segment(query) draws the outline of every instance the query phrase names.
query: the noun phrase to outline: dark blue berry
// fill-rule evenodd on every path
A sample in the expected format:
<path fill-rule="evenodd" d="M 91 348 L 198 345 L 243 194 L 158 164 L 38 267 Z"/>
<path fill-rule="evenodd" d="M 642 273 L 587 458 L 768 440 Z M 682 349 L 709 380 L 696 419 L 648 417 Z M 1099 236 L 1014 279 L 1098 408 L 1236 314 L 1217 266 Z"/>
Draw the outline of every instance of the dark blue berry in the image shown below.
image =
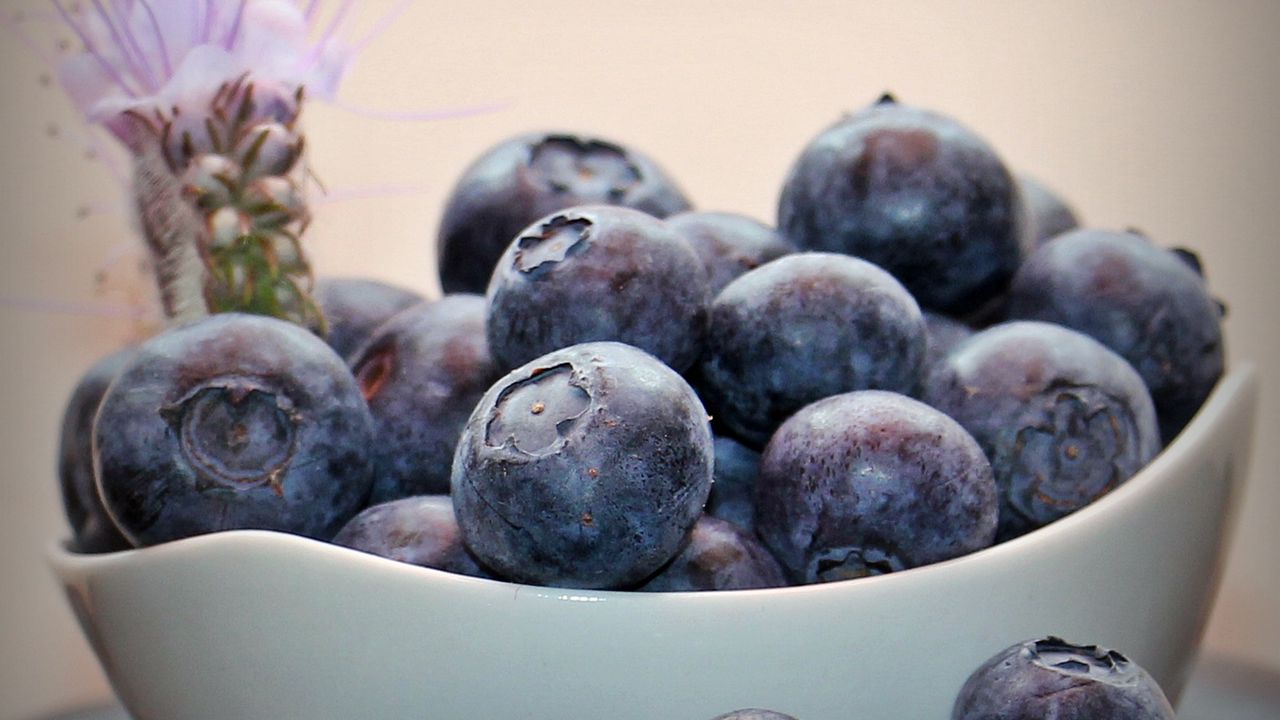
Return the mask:
<path fill-rule="evenodd" d="M 953 119 L 897 102 L 887 96 L 878 103 L 845 118 L 820 134 L 806 147 L 789 172 L 779 202 L 778 230 L 802 249 L 849 253 L 884 267 L 910 290 L 922 307 L 957 316 L 968 314 L 1005 289 L 1022 256 L 1024 218 L 1016 183 L 991 146 Z"/>
<path fill-rule="evenodd" d="M 401 310 L 425 300 L 423 296 L 415 292 L 372 279 L 341 277 L 326 277 L 317 279 L 313 295 L 328 325 L 326 340 L 342 358 L 349 358 L 381 324 Z"/>
<path fill-rule="evenodd" d="M 940 365 L 953 348 L 974 334 L 974 329 L 967 324 L 933 312 L 926 311 L 923 313 L 926 327 L 926 349 L 924 367 L 921 376 L 921 388 L 927 383 L 927 378 L 934 368 Z"/>
<path fill-rule="evenodd" d="M 92 441 L 93 422 L 103 397 L 109 386 L 133 356 L 133 348 L 128 348 L 111 354 L 95 363 L 79 380 L 65 407 L 60 434 L 58 470 L 64 509 L 72 531 L 72 545 L 77 552 L 96 553 L 127 549 L 133 546 L 119 531 L 105 509 L 98 493 L 93 470 Z"/>
<path fill-rule="evenodd" d="M 459 435 L 484 391 L 501 375 L 489 354 L 484 328 L 485 301 L 478 295 L 450 295 L 439 300 L 412 305 L 385 322 L 350 361 L 375 423 L 375 443 L 370 449 L 375 468 L 375 480 L 370 502 L 379 503 L 411 495 L 448 494 L 452 459 Z"/>
<path fill-rule="evenodd" d="M 951 716 L 953 720 L 1174 720 L 1174 711 L 1158 684 L 1144 669 L 1116 651 L 1092 645 L 1082 646 L 1051 637 L 1016 644 L 990 658 L 969 677 L 956 698 Z"/>
<path fill-rule="evenodd" d="M 827 398 L 801 409 L 778 429 L 763 453 L 758 484 L 757 532 L 797 583 L 814 583 L 888 573 L 957 557 L 993 544 L 997 523 L 997 495 L 991 467 L 976 441 L 953 419 L 915 399 L 885 391 L 860 391 Z"/>
<path fill-rule="evenodd" d="M 648 157 L 616 143 L 597 138 L 560 133 L 534 133 L 511 138 L 489 149 L 464 172 L 447 201 L 437 240 L 438 265 L 443 291 L 483 293 L 496 262 L 518 233 L 538 219 L 568 207 L 587 204 L 621 205 L 662 217 L 688 209 L 690 203 L 665 173 Z"/>
<path fill-rule="evenodd" d="M 1080 224 L 1072 208 L 1058 194 L 1042 183 L 1034 178 L 1023 175 L 1018 178 L 1024 206 L 1028 215 L 1029 236 L 1033 248 L 1061 234 L 1077 228 Z"/>
<path fill-rule="evenodd" d="M 980 443 L 991 462 L 1001 497 L 999 537 L 1005 539 L 1018 536 L 1077 510 L 1118 486 L 1144 466 L 1162 447 L 1150 396 L 1136 371 L 1124 359 L 1086 335 L 1051 323 L 1024 321 L 995 325 L 960 344 L 930 376 L 925 400 L 958 420 Z"/>
<path fill-rule="evenodd" d="M 580 344 L 551 353 L 506 375 L 485 394 L 463 432 L 453 464 L 452 493 L 464 541 L 486 567 L 515 581 L 566 587 L 614 588 L 635 585 L 674 557 L 703 508 L 713 479 L 713 445 L 707 416 L 695 393 L 679 375 L 650 355 L 618 342 Z"/>
<path fill-rule="evenodd" d="M 1164 441 L 1170 442 L 1197 411 L 1224 371 L 1224 348 L 1220 322 L 1221 308 L 1209 293 L 1200 272 L 1183 255 L 1158 246 L 1136 233 L 1079 229 L 1060 236 L 1039 248 L 1020 268 L 1010 291 L 1009 318 L 1054 322 L 1088 334 L 1130 361 L 1147 384 L 1156 407 Z"/>
<path fill-rule="evenodd" d="M 641 592 L 709 591 L 781 587 L 788 584 L 782 569 L 778 562 L 754 536 L 730 522 L 704 515 L 695 524 L 684 547 L 675 558 L 639 588 Z"/>
<path fill-rule="evenodd" d="M 373 437 L 372 419 L 348 367 L 324 341 L 297 325 L 263 316 L 228 313 L 212 316 L 167 330 L 143 343 L 104 396 L 94 427 L 95 468 L 103 503 L 124 535 L 137 545 L 148 545 L 214 531 L 246 528 L 278 530 L 327 540 L 365 504 L 371 485 L 369 450 Z"/>
<path fill-rule="evenodd" d="M 760 454 L 729 437 L 717 436 L 714 440 L 714 481 L 706 507 L 706 514 L 731 522 L 740 528 L 749 532 L 754 531 L 755 523 L 755 488 L 759 474 Z"/>
<path fill-rule="evenodd" d="M 708 274 L 710 290 L 712 297 L 736 277 L 769 261 L 796 251 L 795 246 L 766 225 L 743 215 L 718 212 L 683 212 L 667 218 L 668 226 L 689 243 L 699 257 Z"/>
<path fill-rule="evenodd" d="M 468 552 L 462 542 L 451 499 L 448 495 L 431 495 L 404 498 L 370 506 L 351 519 L 333 538 L 333 543 L 402 562 L 475 577 L 491 577 Z"/>
<path fill-rule="evenodd" d="M 710 296 L 706 276 L 693 249 L 660 220 L 636 210 L 607 206 L 582 206 L 541 219 L 520 233 L 498 263 L 488 290 L 487 329 L 491 352 L 503 368 L 515 367 L 554 350 L 583 342 L 618 341 L 644 349 L 680 372 L 688 368 L 700 354 L 704 340 Z"/>
<path fill-rule="evenodd" d="M 776 427 L 799 408 L 824 397 L 859 389 L 885 389 L 909 394 L 919 381 L 925 350 L 925 324 L 917 304 L 891 275 L 865 260 L 831 253 L 796 253 L 773 261 L 747 273 L 727 285 L 713 302 L 706 350 L 700 362 L 698 383 L 716 419 L 750 446 L 762 447 Z"/>

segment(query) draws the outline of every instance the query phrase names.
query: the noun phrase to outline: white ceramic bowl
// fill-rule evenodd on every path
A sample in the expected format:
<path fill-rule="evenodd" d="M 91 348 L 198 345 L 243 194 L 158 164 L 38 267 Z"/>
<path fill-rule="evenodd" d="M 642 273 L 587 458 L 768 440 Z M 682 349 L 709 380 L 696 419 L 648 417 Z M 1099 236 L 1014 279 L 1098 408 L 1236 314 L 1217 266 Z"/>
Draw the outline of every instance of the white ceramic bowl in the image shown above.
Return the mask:
<path fill-rule="evenodd" d="M 138 720 L 465 720 L 611 718 L 704 720 L 743 707 L 769 707 L 804 720 L 946 718 L 962 681 L 985 659 L 1016 641 L 1049 634 L 1120 649 L 1151 672 L 1174 701 L 1182 690 L 1215 595 L 1247 463 L 1257 392 L 1255 370 L 1244 366 L 1225 378 L 1188 429 L 1141 473 L 1097 503 L 1028 536 L 955 560 L 890 575 L 808 587 L 733 592 L 652 594 L 549 589 L 474 579 L 416 567 L 289 535 L 254 531 L 230 531 L 112 555 L 82 556 L 52 547 L 49 558 L 119 697 Z"/>

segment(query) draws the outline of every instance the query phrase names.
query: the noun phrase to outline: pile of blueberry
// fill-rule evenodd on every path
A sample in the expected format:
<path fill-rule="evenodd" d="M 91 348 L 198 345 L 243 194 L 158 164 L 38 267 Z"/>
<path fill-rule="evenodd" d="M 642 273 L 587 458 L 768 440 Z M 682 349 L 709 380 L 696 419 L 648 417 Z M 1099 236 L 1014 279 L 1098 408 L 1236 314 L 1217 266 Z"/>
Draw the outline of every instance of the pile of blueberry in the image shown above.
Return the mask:
<path fill-rule="evenodd" d="M 521 135 L 486 152 L 460 179 L 446 207 L 438 241 L 442 300 L 368 280 L 320 279 L 315 292 L 331 329 L 326 339 L 277 319 L 228 313 L 176 326 L 93 367 L 73 396 L 65 418 L 60 477 L 77 547 L 86 553 L 149 545 L 224 529 L 278 529 L 457 573 L 553 586 L 647 590 L 715 590 L 823 582 L 899 571 L 966 554 L 1041 527 L 1093 501 L 1137 472 L 1187 423 L 1223 372 L 1221 308 L 1209 294 L 1193 253 L 1162 248 L 1138 233 L 1080 229 L 1067 205 L 1033 181 L 1016 179 L 986 143 L 955 120 L 886 97 L 824 130 L 802 151 L 782 186 L 776 229 L 732 213 L 694 212 L 680 189 L 646 156 L 609 141 L 552 133 Z"/>

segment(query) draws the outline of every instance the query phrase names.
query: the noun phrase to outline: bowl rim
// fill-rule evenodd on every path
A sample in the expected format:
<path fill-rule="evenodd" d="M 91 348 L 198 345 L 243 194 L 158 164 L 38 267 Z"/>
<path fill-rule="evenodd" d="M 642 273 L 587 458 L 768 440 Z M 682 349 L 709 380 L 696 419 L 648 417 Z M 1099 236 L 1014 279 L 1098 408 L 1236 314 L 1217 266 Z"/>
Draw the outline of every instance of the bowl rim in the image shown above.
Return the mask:
<path fill-rule="evenodd" d="M 1056 543 L 1061 535 L 1075 533 L 1077 526 L 1091 524 L 1114 508 L 1153 491 L 1166 470 L 1186 463 L 1198 447 L 1208 440 L 1216 420 L 1237 403 L 1246 403 L 1248 438 L 1244 438 L 1246 451 L 1256 431 L 1256 411 L 1259 381 L 1257 365 L 1243 361 L 1221 377 L 1189 424 L 1143 468 L 1104 496 L 1077 511 L 1026 534 L 954 558 L 887 574 L 817 584 L 735 590 L 646 592 L 634 590 L 601 590 L 525 584 L 496 579 L 473 577 L 399 561 L 320 540 L 275 530 L 243 529 L 220 531 L 174 540 L 152 546 L 101 553 L 81 553 L 71 550 L 71 539 L 51 540 L 46 548 L 46 561 L 62 577 L 102 574 L 125 568 L 235 552 L 244 553 L 263 546 L 292 547 L 315 556 L 323 555 L 350 568 L 376 568 L 378 572 L 400 574 L 436 584 L 497 590 L 577 601 L 607 600 L 656 604 L 670 598 L 744 597 L 764 594 L 846 592 L 849 586 L 885 589 L 951 571 L 958 564 L 992 563 L 1031 546 Z M 1248 457 L 1236 467 L 1242 475 L 1248 472 Z"/>

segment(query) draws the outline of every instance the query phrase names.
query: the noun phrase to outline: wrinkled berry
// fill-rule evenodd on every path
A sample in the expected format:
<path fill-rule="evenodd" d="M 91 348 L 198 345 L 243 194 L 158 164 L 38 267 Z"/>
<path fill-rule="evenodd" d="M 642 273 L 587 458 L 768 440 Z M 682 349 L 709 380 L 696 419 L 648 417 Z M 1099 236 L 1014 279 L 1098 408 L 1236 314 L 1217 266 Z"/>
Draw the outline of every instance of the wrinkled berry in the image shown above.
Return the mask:
<path fill-rule="evenodd" d="M 1050 323 L 1023 321 L 995 325 L 957 346 L 930 377 L 925 400 L 955 418 L 976 438 L 992 463 L 1001 500 L 999 536 L 1001 540 L 1021 535 L 1081 508 L 1124 482 L 1146 464 L 1161 448 L 1152 400 L 1139 375 L 1123 358 L 1084 334 Z"/>
<path fill-rule="evenodd" d="M 1020 260 L 1025 222 L 1016 183 L 991 146 L 953 119 L 897 102 L 887 95 L 880 102 L 846 117 L 823 132 L 806 147 L 787 175 L 779 203 L 778 230 L 802 249 L 854 254 L 886 269 L 905 285 L 922 307 L 957 316 L 968 314 L 1005 289 Z"/>
<path fill-rule="evenodd" d="M 956 699 L 951 716 L 954 720 L 1173 720 L 1174 711 L 1158 684 L 1145 670 L 1116 651 L 1091 645 L 1081 647 L 1052 636 L 1016 644 L 990 658 L 968 678 Z"/>
<path fill-rule="evenodd" d="M 350 361 L 375 423 L 375 443 L 370 449 L 375 468 L 371 503 L 379 503 L 413 495 L 448 494 L 452 459 L 459 435 L 479 399 L 501 374 L 489 355 L 484 329 L 485 299 L 475 295 L 450 295 L 436 301 L 419 303 L 405 309 L 382 325 Z"/>
<path fill-rule="evenodd" d="M 143 343 L 104 396 L 94 427 L 95 468 L 101 497 L 115 523 L 133 544 L 143 546 L 219 530 L 252 528 L 284 531 L 326 540 L 365 505 L 371 486 L 369 451 L 374 433 L 369 411 L 349 370 L 335 352 L 316 336 L 294 324 L 262 316 L 225 313 L 174 327 Z"/>
<path fill-rule="evenodd" d="M 470 554 L 462 543 L 451 499 L 446 495 L 430 495 L 404 498 L 370 506 L 351 519 L 333 538 L 332 543 L 402 562 L 475 577 L 491 577 Z"/>
<path fill-rule="evenodd" d="M 919 380 L 925 349 L 925 325 L 918 306 L 902 286 L 885 271 L 864 260 L 831 253 L 795 253 L 768 263 L 730 282 L 713 302 L 706 350 L 699 364 L 701 393 L 718 421 L 749 445 L 761 448 L 775 428 L 796 410 L 823 397 L 860 389 L 881 389 L 910 393 Z"/>
<path fill-rule="evenodd" d="M 558 133 L 534 133 L 514 137 L 489 149 L 462 174 L 446 203 L 437 241 L 438 265 L 443 290 L 447 293 L 461 292 L 484 293 L 497 260 L 519 232 L 539 218 L 575 205 L 596 204 L 620 205 L 662 217 L 688 209 L 690 204 L 681 191 L 649 157 L 615 143 L 597 138 Z"/>
<path fill-rule="evenodd" d="M 957 557 L 993 544 L 997 522 L 997 497 L 991 467 L 976 441 L 953 419 L 915 399 L 885 391 L 862 391 L 832 396 L 801 409 L 778 429 L 762 454 L 757 502 L 757 532 L 797 583 L 814 583 L 888 573 Z"/>
<path fill-rule="evenodd" d="M 633 209 L 607 206 L 582 206 L 541 219 L 520 233 L 499 261 L 488 290 L 487 330 L 491 352 L 502 368 L 513 368 L 556 349 L 591 341 L 618 341 L 644 349 L 680 372 L 688 368 L 702 351 L 710 297 L 705 274 L 693 249 L 660 220 Z"/>
<path fill-rule="evenodd" d="M 464 541 L 485 566 L 514 581 L 566 587 L 605 588 L 631 586 L 647 577 L 674 556 L 703 509 L 713 477 L 713 444 L 706 413 L 694 392 L 680 376 L 649 354 L 621 343 L 603 342 L 572 346 L 543 356 L 500 379 L 481 399 L 462 434 L 453 465 L 452 492 Z"/>
<path fill-rule="evenodd" d="M 1163 440 L 1168 443 L 1189 421 L 1224 372 L 1224 350 L 1219 308 L 1194 264 L 1188 262 L 1185 255 L 1162 248 L 1137 234 L 1097 230 L 1078 230 L 1060 236 L 1036 250 L 1019 270 L 1010 291 L 1009 318 L 1050 321 L 1076 329 L 1100 341 L 1132 363 L 1147 384 L 1158 413 Z"/>
<path fill-rule="evenodd" d="M 675 558 L 638 589 L 642 592 L 709 591 L 782 587 L 788 584 L 779 563 L 755 537 L 732 523 L 705 514 L 695 524 L 684 547 Z"/>

